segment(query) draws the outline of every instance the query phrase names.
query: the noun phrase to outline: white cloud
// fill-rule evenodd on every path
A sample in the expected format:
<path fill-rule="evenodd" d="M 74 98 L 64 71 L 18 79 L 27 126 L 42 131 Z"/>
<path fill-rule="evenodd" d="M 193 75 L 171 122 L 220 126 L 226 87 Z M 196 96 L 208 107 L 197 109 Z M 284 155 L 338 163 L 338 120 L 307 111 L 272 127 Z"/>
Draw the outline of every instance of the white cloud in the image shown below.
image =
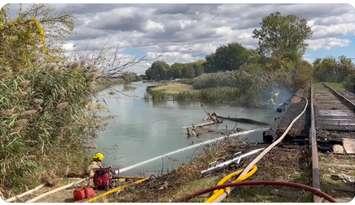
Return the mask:
<path fill-rule="evenodd" d="M 145 26 L 145 30 L 149 32 L 163 32 L 165 31 L 164 26 L 163 24 L 159 23 L 149 19 L 146 23 Z"/>
<path fill-rule="evenodd" d="M 70 42 L 63 44 L 62 48 L 66 51 L 72 51 L 74 48 L 74 44 Z"/>
<path fill-rule="evenodd" d="M 316 38 L 325 37 L 336 36 L 340 35 L 351 34 L 355 35 L 355 22 L 351 23 L 343 23 L 339 24 L 323 25 L 315 25 L 311 27 L 313 32 L 313 37 Z"/>
<path fill-rule="evenodd" d="M 172 64 L 177 62 L 181 63 L 185 63 L 193 61 L 199 59 L 195 57 L 188 53 L 184 53 L 173 51 L 171 52 L 149 52 L 147 53 L 147 57 L 150 58 L 157 60 L 163 60 L 167 62 L 168 64 Z"/>
<path fill-rule="evenodd" d="M 348 46 L 351 42 L 350 38 L 355 36 L 355 9 L 346 4 L 233 4 L 219 5 L 215 4 L 189 5 L 160 4 L 160 5 L 128 4 L 82 4 L 80 5 L 53 5 L 61 11 L 72 12 L 76 19 L 76 27 L 73 35 L 68 39 L 68 43 L 63 46 L 66 50 L 87 49 L 99 50 L 105 47 L 121 47 L 121 52 L 125 52 L 125 48 L 134 48 L 139 50 L 138 54 L 144 53 L 153 58 L 160 55 L 159 59 L 172 63 L 180 61 L 187 62 L 199 59 L 211 53 L 218 47 L 226 43 L 237 42 L 249 48 L 256 48 L 257 40 L 252 37 L 252 32 L 255 28 L 259 27 L 263 17 L 273 12 L 279 11 L 283 14 L 291 14 L 301 16 L 307 19 L 308 25 L 312 27 L 313 37 L 308 41 L 310 50 L 330 49 Z M 140 71 L 148 67 L 147 62 L 134 66 Z"/>
<path fill-rule="evenodd" d="M 308 40 L 307 43 L 309 44 L 309 48 L 313 50 L 324 49 L 330 50 L 330 49 L 338 47 L 345 47 L 349 45 L 350 45 L 351 41 L 347 39 L 346 39 L 330 37 L 329 38 L 325 38 Z"/>
<path fill-rule="evenodd" d="M 221 35 L 222 36 L 227 36 L 227 37 L 233 34 L 233 29 L 232 31 L 231 27 L 227 26 L 221 26 L 223 27 L 219 27 L 215 29 L 217 34 Z"/>

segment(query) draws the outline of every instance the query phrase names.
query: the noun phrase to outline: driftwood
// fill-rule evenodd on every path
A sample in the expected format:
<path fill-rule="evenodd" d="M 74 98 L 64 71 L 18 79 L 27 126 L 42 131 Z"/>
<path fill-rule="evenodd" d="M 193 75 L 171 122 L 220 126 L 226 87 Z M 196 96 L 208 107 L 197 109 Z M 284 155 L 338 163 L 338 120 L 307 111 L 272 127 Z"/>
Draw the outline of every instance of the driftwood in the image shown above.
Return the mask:
<path fill-rule="evenodd" d="M 185 126 L 182 128 L 188 129 L 189 128 L 202 127 L 212 125 L 218 123 L 214 121 L 206 121 L 208 122 L 203 122 L 199 124 L 194 125 L 194 124 L 191 126 Z"/>
<path fill-rule="evenodd" d="M 217 114 L 217 118 L 224 119 L 224 120 L 228 120 L 237 122 L 244 123 L 259 125 L 269 125 L 268 123 L 255 120 L 246 118 L 240 118 L 226 117 L 218 115 Z"/>
<path fill-rule="evenodd" d="M 188 137 L 192 136 L 196 137 L 200 135 L 197 128 L 201 128 L 201 127 L 213 125 L 218 123 L 222 123 L 223 121 L 222 119 L 218 119 L 215 113 L 209 114 L 211 113 L 207 113 L 208 117 L 206 122 L 202 122 L 199 124 L 195 124 L 197 125 L 192 124 L 192 126 L 184 127 L 182 127 L 186 129 L 186 133 Z"/>

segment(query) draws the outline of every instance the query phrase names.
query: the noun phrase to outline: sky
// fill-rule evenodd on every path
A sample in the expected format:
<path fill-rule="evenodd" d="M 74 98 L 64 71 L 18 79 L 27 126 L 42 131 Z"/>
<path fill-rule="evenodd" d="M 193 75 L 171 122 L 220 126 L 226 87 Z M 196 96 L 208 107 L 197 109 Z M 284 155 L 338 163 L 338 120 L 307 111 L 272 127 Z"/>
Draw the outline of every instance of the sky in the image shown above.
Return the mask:
<path fill-rule="evenodd" d="M 345 4 L 174 4 L 64 4 L 51 4 L 57 11 L 72 14 L 75 19 L 75 28 L 73 32 L 65 41 L 64 47 L 68 53 L 81 53 L 97 51 L 103 48 L 114 50 L 118 49 L 119 55 L 124 61 L 137 57 L 145 56 L 147 60 L 133 66 L 131 70 L 142 74 L 149 67 L 153 60 L 163 60 L 171 64 L 177 62 L 190 62 L 201 59 L 215 51 L 217 47 L 233 42 L 237 42 L 248 48 L 256 48 L 257 40 L 252 37 L 252 31 L 260 26 L 262 18 L 273 12 L 279 11 L 283 14 L 291 14 L 306 18 L 313 32 L 311 39 L 307 40 L 308 46 L 304 58 L 311 62 L 317 58 L 332 56 L 336 57 L 344 55 L 355 59 L 355 10 L 351 5 Z"/>

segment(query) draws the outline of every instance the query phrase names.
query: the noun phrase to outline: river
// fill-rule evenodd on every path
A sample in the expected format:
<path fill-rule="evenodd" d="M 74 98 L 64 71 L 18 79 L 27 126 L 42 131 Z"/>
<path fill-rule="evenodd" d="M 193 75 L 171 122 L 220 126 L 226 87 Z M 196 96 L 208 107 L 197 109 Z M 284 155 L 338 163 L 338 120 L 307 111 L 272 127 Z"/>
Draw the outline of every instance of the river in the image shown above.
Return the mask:
<path fill-rule="evenodd" d="M 230 106 L 208 106 L 198 103 L 180 104 L 176 102 L 170 101 L 164 103 L 156 104 L 145 99 L 146 88 L 149 84 L 141 82 L 130 83 L 129 87 L 121 85 L 114 86 L 100 92 L 95 96 L 96 100 L 104 103 L 107 110 L 99 114 L 105 116 L 113 116 L 107 120 L 107 125 L 99 132 L 95 143 L 97 148 L 92 151 L 100 151 L 106 154 L 105 164 L 115 167 L 125 167 L 174 150 L 206 140 L 221 136 L 221 134 L 211 133 L 206 133 L 199 137 L 186 138 L 186 130 L 182 127 L 201 122 L 206 116 L 205 111 L 214 112 L 224 116 L 249 118 L 266 122 L 271 122 L 275 114 L 272 109 L 261 109 Z M 196 149 L 173 155 L 137 168 L 131 171 L 130 174 L 139 175 L 143 175 L 156 174 L 168 171 L 191 159 Z M 224 123 L 210 127 L 220 132 L 238 127 L 247 130 L 261 127 L 259 126 L 224 121 Z M 257 142 L 261 140 L 261 134 L 259 133 L 250 137 L 246 138 L 249 142 Z"/>

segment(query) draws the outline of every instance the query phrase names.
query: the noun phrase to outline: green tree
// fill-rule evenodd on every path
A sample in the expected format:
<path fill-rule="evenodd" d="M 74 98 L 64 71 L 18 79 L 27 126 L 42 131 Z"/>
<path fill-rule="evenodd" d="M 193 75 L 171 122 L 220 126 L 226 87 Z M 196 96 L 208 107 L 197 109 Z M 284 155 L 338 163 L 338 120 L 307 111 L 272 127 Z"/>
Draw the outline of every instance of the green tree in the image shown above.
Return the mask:
<path fill-rule="evenodd" d="M 166 62 L 162 61 L 155 61 L 151 66 L 151 67 L 147 69 L 145 73 L 148 78 L 148 79 L 157 80 L 164 80 L 169 78 L 168 73 L 168 71 L 170 67 Z"/>
<path fill-rule="evenodd" d="M 195 77 L 198 76 L 204 73 L 204 61 L 200 60 L 198 61 L 192 63 L 192 64 L 195 74 L 194 78 Z"/>
<path fill-rule="evenodd" d="M 182 69 L 182 77 L 185 78 L 192 78 L 196 76 L 194 68 L 191 64 L 184 64 L 183 68 Z"/>
<path fill-rule="evenodd" d="M 307 45 L 305 42 L 305 40 L 311 37 L 312 33 L 311 28 L 307 24 L 306 19 L 302 18 L 292 15 L 288 15 L 284 16 L 279 12 L 277 12 L 263 18 L 260 29 L 255 29 L 253 32 L 254 36 L 253 37 L 258 39 L 258 50 L 261 55 L 265 57 L 270 57 L 278 59 L 282 59 L 285 58 L 296 61 L 300 59 L 304 53 Z"/>
<path fill-rule="evenodd" d="M 311 64 L 306 61 L 300 61 L 296 66 L 296 70 L 295 68 L 293 78 L 294 86 L 297 88 L 302 88 L 306 87 L 307 83 L 309 83 L 312 77 L 313 73 L 313 68 Z"/>
<path fill-rule="evenodd" d="M 353 71 L 354 70 L 354 66 L 352 63 L 351 59 L 347 58 L 344 56 L 340 56 L 337 61 L 335 58 L 331 57 L 320 59 L 315 60 L 313 64 L 314 68 L 314 77 L 319 80 L 322 81 L 337 82 L 341 82 L 345 80 Z"/>
<path fill-rule="evenodd" d="M 219 47 L 216 51 L 216 52 L 206 57 L 205 70 L 205 72 L 213 72 L 231 70 L 237 70 L 243 64 L 247 62 L 249 57 L 251 53 L 251 51 L 245 48 L 238 43 L 233 43 L 226 46 Z"/>
<path fill-rule="evenodd" d="M 178 78 L 182 78 L 182 71 L 184 64 L 180 63 L 174 63 L 170 68 L 170 72 L 174 79 Z"/>

